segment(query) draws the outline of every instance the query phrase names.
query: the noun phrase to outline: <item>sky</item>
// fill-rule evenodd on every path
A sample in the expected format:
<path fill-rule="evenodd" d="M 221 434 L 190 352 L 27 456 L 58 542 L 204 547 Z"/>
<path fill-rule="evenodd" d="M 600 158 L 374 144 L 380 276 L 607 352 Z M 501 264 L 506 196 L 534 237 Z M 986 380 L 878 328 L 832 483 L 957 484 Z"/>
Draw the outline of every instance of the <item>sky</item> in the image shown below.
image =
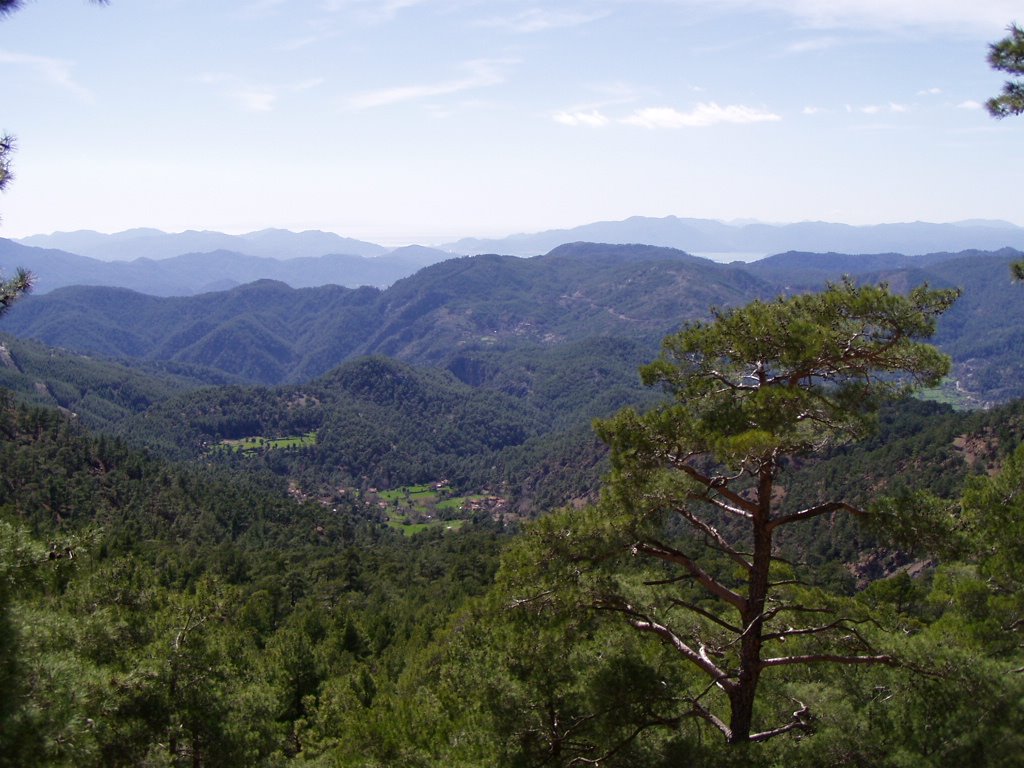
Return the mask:
<path fill-rule="evenodd" d="M 13 182 L 0 197 L 0 238 L 86 229 L 110 233 L 137 227 L 241 233 L 268 228 L 318 229 L 387 245 L 445 243 L 465 236 L 494 237 L 639 216 L 669 216 L 774 222 L 827 221 L 853 224 L 1000 219 L 1024 226 L 1024 117 L 993 120 L 981 106 L 1006 80 L 986 64 L 987 50 L 1024 11 L 1019 0 L 565 0 L 113 0 L 106 6 L 79 0 L 28 0 L 22 10 L 0 20 L 0 129 L 17 137 Z"/>

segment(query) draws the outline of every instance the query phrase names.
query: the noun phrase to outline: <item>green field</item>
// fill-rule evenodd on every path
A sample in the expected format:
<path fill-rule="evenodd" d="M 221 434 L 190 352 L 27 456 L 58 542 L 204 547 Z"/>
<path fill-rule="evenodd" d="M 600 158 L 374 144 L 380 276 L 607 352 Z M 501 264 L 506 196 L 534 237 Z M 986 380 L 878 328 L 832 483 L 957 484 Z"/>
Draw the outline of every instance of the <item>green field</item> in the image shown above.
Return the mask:
<path fill-rule="evenodd" d="M 428 523 L 405 523 L 392 520 L 387 524 L 392 528 L 402 531 L 405 536 L 412 536 L 423 531 L 441 528 L 447 531 L 460 529 L 467 521 L 463 520 L 458 520 L 436 521 Z"/>
<path fill-rule="evenodd" d="M 956 410 L 969 410 L 977 407 L 977 403 L 973 401 L 957 388 L 955 381 L 946 380 L 936 387 L 920 389 L 916 396 L 923 400 L 931 401 L 949 405 Z"/>
<path fill-rule="evenodd" d="M 439 488 L 432 485 L 405 486 L 376 492 L 377 497 L 388 505 L 382 510 L 388 516 L 388 526 L 402 531 L 407 537 L 429 529 L 457 530 L 468 521 L 459 515 L 465 503 L 483 497 L 477 496 L 453 496 L 451 489 L 445 486 Z"/>
<path fill-rule="evenodd" d="M 211 452 L 232 452 L 253 453 L 271 450 L 292 449 L 312 446 L 316 445 L 317 435 L 316 431 L 312 431 L 305 434 L 272 438 L 263 436 L 251 436 L 235 439 L 226 439 L 221 441 L 211 449 Z"/>

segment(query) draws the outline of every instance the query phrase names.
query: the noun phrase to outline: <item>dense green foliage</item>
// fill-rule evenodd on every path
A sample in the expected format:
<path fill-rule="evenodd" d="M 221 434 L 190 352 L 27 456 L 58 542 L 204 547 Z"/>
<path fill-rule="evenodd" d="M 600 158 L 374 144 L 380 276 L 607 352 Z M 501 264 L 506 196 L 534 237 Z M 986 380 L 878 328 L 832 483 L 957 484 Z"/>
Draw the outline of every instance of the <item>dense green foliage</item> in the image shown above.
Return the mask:
<path fill-rule="evenodd" d="M 512 497 L 523 510 L 540 509 L 595 492 L 603 467 L 604 452 L 590 436 L 590 419 L 610 414 L 623 405 L 651 399 L 638 386 L 622 384 L 623 368 L 639 355 L 634 344 L 597 339 L 581 344 L 521 353 L 511 371 L 501 368 L 502 355 L 464 355 L 458 371 L 465 377 L 487 378 L 473 387 L 447 371 L 411 366 L 379 356 L 355 360 L 308 384 L 274 388 L 199 388 L 157 404 L 116 427 L 121 434 L 164 455 L 182 459 L 203 457 L 239 468 L 261 466 L 296 481 L 308 494 L 330 494 L 341 485 L 362 490 L 447 480 L 467 493 L 487 489 Z M 316 442 L 294 450 L 266 450 L 244 453 L 210 452 L 220 441 L 255 436 L 274 438 L 304 434 L 316 430 Z"/>
<path fill-rule="evenodd" d="M 523 343 L 546 346 L 611 334 L 649 342 L 650 348 L 682 318 L 705 314 L 710 304 L 735 304 L 770 291 L 758 280 L 677 251 L 632 246 L 601 254 L 555 252 L 539 259 L 487 256 L 451 260 L 427 268 L 385 290 L 328 287 L 294 290 L 281 283 L 261 281 L 226 292 L 183 298 L 158 298 L 112 288 L 61 289 L 26 303 L 6 321 L 9 331 L 63 347 L 106 356 L 193 363 L 216 368 L 261 384 L 303 381 L 325 373 L 347 359 L 368 354 L 384 354 L 410 361 L 444 366 L 469 351 L 517 348 Z M 631 259 L 632 247 L 643 254 Z"/>
<path fill-rule="evenodd" d="M 655 615 L 666 626 L 684 614 L 705 641 L 698 652 L 724 668 L 735 651 L 722 612 L 694 579 L 678 580 L 669 563 L 636 556 L 622 535 L 639 531 L 616 503 L 633 496 L 620 453 L 603 502 L 593 505 L 608 456 L 589 424 L 627 406 L 656 422 L 677 406 L 640 387 L 635 367 L 653 354 L 653 339 L 692 317 L 710 344 L 718 317 L 787 364 L 835 347 L 793 315 L 773 324 L 782 301 L 729 310 L 775 280 L 643 247 L 617 267 L 621 252 L 576 245 L 538 262 L 489 257 L 449 262 L 388 291 L 294 291 L 270 282 L 167 307 L 127 292 L 115 295 L 142 318 L 155 307 L 189 320 L 161 343 L 203 354 L 154 356 L 127 366 L 5 337 L 0 382 L 21 401 L 0 411 L 0 765 L 632 766 L 1011 766 L 1020 761 L 1024 688 L 1019 538 L 1024 404 L 975 413 L 910 399 L 883 406 L 874 434 L 855 442 L 825 442 L 778 416 L 809 411 L 834 396 L 841 409 L 816 414 L 858 434 L 873 387 L 897 383 L 886 378 L 756 399 L 732 409 L 717 400 L 692 424 L 719 437 L 704 446 L 728 461 L 776 436 L 794 451 L 779 464 L 771 500 L 776 516 L 791 517 L 827 498 L 877 510 L 866 527 L 844 514 L 809 515 L 776 531 L 770 575 L 774 597 L 805 610 L 769 625 L 792 656 L 872 652 L 887 663 L 869 666 L 772 666 L 761 681 L 753 719 L 762 726 L 800 724 L 766 742 L 726 746 L 696 701 L 721 714 L 724 698 L 677 648 L 629 627 L 613 594 L 652 607 L 672 588 L 676 600 Z M 965 265 L 940 257 L 891 276 L 901 288 L 927 272 L 933 284 L 965 287 L 944 337 L 963 359 L 989 341 L 1006 357 L 1017 353 L 1012 333 L 998 340 L 1015 297 L 1003 258 L 974 254 Z M 459 525 L 406 526 L 388 519 L 384 501 L 428 493 L 402 486 L 441 481 L 452 496 L 490 499 L 476 511 L 444 509 Z M 92 322 L 94 308 L 70 291 L 62 301 L 77 305 L 74 331 L 110 344 L 152 344 L 160 334 L 134 322 L 120 339 Z M 700 561 L 707 576 L 732 589 L 742 582 L 742 565 L 720 545 Z M 693 361 L 685 332 L 646 377 L 676 387 L 676 367 Z M 742 529 L 724 518 L 711 521 L 716 532 L 746 558 Z M 663 532 L 681 547 L 715 541 L 710 531 L 688 536 L 678 520 Z M 923 361 L 922 379 L 932 378 L 942 357 L 923 359 L 911 346 L 889 362 Z M 630 502 L 656 513 L 652 499 L 681 489 L 668 481 Z M 301 370 L 290 385 L 250 386 L 255 378 Z M 417 363 L 353 355 L 378 345 Z M 718 357 L 699 347 L 720 373 L 738 360 L 738 348 Z M 725 478 L 744 502 L 754 497 L 750 486 Z M 273 306 L 293 300 L 294 315 L 283 321 Z M 740 423 L 754 415 L 770 428 L 754 432 Z M 806 348 L 784 341 L 789 330 L 812 342 Z M 247 439 L 245 451 L 223 441 Z M 992 309 L 977 294 L 1003 302 Z"/>
<path fill-rule="evenodd" d="M 22 401 L 44 406 L 55 406 L 78 416 L 90 427 L 111 429 L 129 417 L 177 394 L 204 386 L 225 385 L 233 379 L 219 372 L 188 365 L 121 364 L 103 359 L 83 356 L 47 347 L 39 343 L 0 334 L 0 387 L 17 395 Z"/>
<path fill-rule="evenodd" d="M 12 278 L 4 279 L 0 274 L 0 315 L 4 314 L 18 298 L 24 295 L 32 288 L 32 276 L 26 271 L 20 268 Z M 9 139 L 0 136 L 0 190 L 9 177 L 6 165 L 5 153 L 9 151 Z"/>
<path fill-rule="evenodd" d="M 274 764 L 329 736 L 314 725 L 321 687 L 350 691 L 347 703 L 332 700 L 332 706 L 364 710 L 468 594 L 479 593 L 493 574 L 496 538 L 483 526 L 455 537 L 421 536 L 409 541 L 385 527 L 368 525 L 357 506 L 331 508 L 292 501 L 274 479 L 156 463 L 106 438 L 91 438 L 55 411 L 4 410 L 2 426 L 4 482 L 0 488 L 0 671 L 5 681 L 0 736 L 0 764 L 140 765 L 145 764 Z"/>
<path fill-rule="evenodd" d="M 1015 76 L 1024 76 L 1024 29 L 1014 23 L 1008 29 L 1008 36 L 990 46 L 988 61 L 992 68 Z M 986 107 L 991 115 L 998 118 L 1024 113 L 1024 82 L 1017 79 L 1006 81 L 1000 95 L 986 101 Z"/>
<path fill-rule="evenodd" d="M 10 332 L 57 346 L 106 357 L 215 369 L 237 381 L 268 385 L 311 380 L 356 357 L 377 354 L 448 369 L 472 385 L 527 386 L 546 356 L 566 354 L 567 347 L 613 338 L 636 348 L 641 361 L 655 354 L 659 340 L 687 321 L 707 319 L 709 306 L 729 307 L 782 294 L 817 288 L 848 273 L 864 283 L 884 279 L 901 292 L 925 281 L 934 286 L 964 288 L 964 299 L 939 325 L 935 342 L 954 359 L 953 377 L 976 404 L 1002 402 L 1024 394 L 1019 368 L 1020 339 L 1006 319 L 1008 313 L 1024 312 L 1024 294 L 1007 280 L 1007 266 L 1021 255 L 1017 251 L 945 253 L 911 257 L 897 255 L 783 254 L 747 265 L 723 265 L 665 248 L 574 243 L 531 259 L 489 255 L 455 259 L 432 265 L 382 291 L 372 288 L 348 289 L 334 286 L 300 289 L 265 280 L 228 291 L 190 297 L 156 298 L 121 289 L 90 287 L 66 288 L 22 301 L 3 321 Z M 635 365 L 620 365 L 618 386 L 633 384 Z"/>
<path fill-rule="evenodd" d="M 882 627 L 908 633 L 898 651 L 905 665 L 847 674 L 819 668 L 766 687 L 767 703 L 780 709 L 814 703 L 815 735 L 755 747 L 739 756 L 723 752 L 693 717 L 680 717 L 679 692 L 702 685 L 668 647 L 646 641 L 600 611 L 581 609 L 573 598 L 584 588 L 573 561 L 546 549 L 566 520 L 560 513 L 544 519 L 504 556 L 501 580 L 491 585 L 501 536 L 479 524 L 454 534 L 395 535 L 355 501 L 328 506 L 289 499 L 282 481 L 250 464 L 241 476 L 228 467 L 172 466 L 134 452 L 114 439 L 91 437 L 58 413 L 24 409 L 3 411 L 2 434 L 0 673 L 4 678 L 2 763 L 52 765 L 229 764 L 280 765 L 293 760 L 325 765 L 571 765 L 605 756 L 604 765 L 955 765 L 1012 765 L 1019 750 L 1021 677 L 1007 672 L 1022 664 L 1013 626 L 1019 615 L 1015 549 L 989 547 L 993 535 L 1020 518 L 1012 509 L 987 516 L 1009 490 L 977 474 L 972 482 L 970 538 L 961 559 L 912 579 L 902 570 L 850 599 L 832 591 L 829 599 L 849 614 L 869 612 Z M 945 447 L 961 477 L 987 468 L 1018 440 L 1019 411 L 967 415 L 922 403 L 886 412 L 879 435 L 802 469 L 821 478 L 841 473 L 852 486 L 872 486 L 900 460 L 931 462 L 913 453 L 931 442 Z M 852 589 L 823 557 L 804 580 Z M 651 577 L 629 555 L 613 563 L 637 588 Z M 389 385 L 400 400 L 417 392 L 399 378 Z M 554 578 L 568 588 L 548 593 L 541 587 Z M 973 449 L 953 440 L 970 433 Z M 590 574 L 598 585 L 607 569 Z"/>
<path fill-rule="evenodd" d="M 702 693 L 684 685 L 678 695 L 677 716 L 703 719 L 736 745 L 810 728 L 810 710 L 802 705 L 790 719 L 762 712 L 761 679 L 780 669 L 818 663 L 863 664 L 893 663 L 893 656 L 878 651 L 856 627 L 867 620 L 860 612 L 831 604 L 834 600 L 794 587 L 790 564 L 777 559 L 775 534 L 829 514 L 861 512 L 844 500 L 828 495 L 797 511 L 781 511 L 777 496 L 780 474 L 794 460 L 813 455 L 824 446 L 865 435 L 882 401 L 916 384 L 932 385 L 948 371 L 949 360 L 921 340 L 933 334 L 936 319 L 956 299 L 956 292 L 916 289 L 904 298 L 881 286 L 858 286 L 848 281 L 821 291 L 717 313 L 713 323 L 696 323 L 664 341 L 662 357 L 642 370 L 646 383 L 662 385 L 672 398 L 642 415 L 628 408 L 596 427 L 612 450 L 612 470 L 597 510 L 580 515 L 578 527 L 568 517 L 566 556 L 588 568 L 601 567 L 619 551 L 648 562 L 640 585 L 611 571 L 584 591 L 585 604 L 622 616 L 626 624 L 667 644 L 704 679 Z"/>

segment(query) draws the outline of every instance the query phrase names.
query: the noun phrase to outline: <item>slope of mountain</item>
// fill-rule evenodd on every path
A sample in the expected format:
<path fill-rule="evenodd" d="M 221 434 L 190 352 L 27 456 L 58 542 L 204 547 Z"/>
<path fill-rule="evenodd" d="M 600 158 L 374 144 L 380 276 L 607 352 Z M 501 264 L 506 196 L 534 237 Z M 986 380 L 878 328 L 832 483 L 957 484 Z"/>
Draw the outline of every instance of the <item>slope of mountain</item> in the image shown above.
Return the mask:
<path fill-rule="evenodd" d="M 275 281 L 259 281 L 227 291 L 191 297 L 159 298 L 117 288 L 95 287 L 64 288 L 43 296 L 29 296 L 5 317 L 3 329 L 57 346 L 109 357 L 196 364 L 216 368 L 255 383 L 272 383 L 304 379 L 325 372 L 353 354 L 377 320 L 377 290 L 370 288 L 351 289 L 330 285 L 315 289 L 295 289 Z"/>
<path fill-rule="evenodd" d="M 4 329 L 55 345 L 107 356 L 193 363 L 213 367 L 265 384 L 304 380 L 325 372 L 352 355 L 379 354 L 444 366 L 458 354 L 464 359 L 470 350 L 525 343 L 548 344 L 600 335 L 646 339 L 651 347 L 684 319 L 706 316 L 709 306 L 733 304 L 773 292 L 773 287 L 741 271 L 667 249 L 642 246 L 612 248 L 579 244 L 563 247 L 542 258 L 529 260 L 493 255 L 450 260 L 429 267 L 381 292 L 368 288 L 354 290 L 332 286 L 295 290 L 280 282 L 260 281 L 225 292 L 188 297 L 159 298 L 115 288 L 66 288 L 20 301 L 4 320 Z"/>
<path fill-rule="evenodd" d="M 775 292 L 772 286 L 737 269 L 697 258 L 676 250 L 649 246 L 616 246 L 576 243 L 562 246 L 541 257 L 526 259 L 491 254 L 446 261 L 396 283 L 381 295 L 381 325 L 368 340 L 364 351 L 437 364 L 451 355 L 452 350 L 530 341 L 551 344 L 598 335 L 645 339 L 653 346 L 667 333 L 678 328 L 682 321 L 707 316 L 710 307 L 736 304 Z"/>
<path fill-rule="evenodd" d="M 960 302 L 940 323 L 937 342 L 955 357 L 954 378 L 982 401 L 1001 401 L 1024 393 L 1021 359 L 1024 341 L 1012 318 L 1024 316 L 1024 290 L 1010 282 L 1008 265 L 1020 252 L 933 254 L 920 257 L 784 254 L 755 265 L 722 265 L 667 248 L 572 243 L 532 259 L 490 255 L 454 259 L 432 265 L 384 290 L 331 287 L 293 289 L 279 282 L 261 281 L 227 291 L 190 297 L 159 298 L 111 288 L 68 288 L 20 301 L 3 320 L 3 329 L 53 345 L 104 356 L 210 367 L 257 384 L 309 381 L 354 356 L 377 354 L 448 369 L 465 382 L 526 394 L 538 385 L 536 360 L 591 338 L 620 339 L 634 343 L 642 360 L 654 356 L 660 339 L 688 321 L 707 317 L 711 307 L 736 305 L 788 291 L 813 289 L 848 272 L 862 280 L 886 280 L 898 291 L 923 283 L 964 288 Z"/>
<path fill-rule="evenodd" d="M 514 498 L 518 513 L 525 513 L 548 500 L 554 505 L 594 492 L 602 472 L 604 451 L 590 430 L 590 414 L 595 404 L 605 416 L 620 405 L 603 400 L 600 382 L 586 383 L 558 402 L 520 397 L 494 388 L 474 387 L 460 381 L 448 372 L 375 356 L 348 361 L 323 377 L 300 385 L 196 390 L 169 399 L 118 425 L 118 432 L 162 455 L 183 459 L 195 458 L 249 468 L 265 467 L 324 499 L 333 495 L 338 487 L 389 488 L 444 480 L 461 489 L 488 489 Z M 227 441 L 254 436 L 313 435 L 300 450 L 236 452 L 216 449 Z M 625 403 L 644 399 L 637 381 Z M 548 417 L 557 408 L 562 418 Z"/>
<path fill-rule="evenodd" d="M 40 343 L 0 334 L 0 403 L 5 391 L 15 394 L 21 401 L 37 405 L 56 407 L 80 417 L 84 423 L 94 428 L 109 428 L 114 424 L 157 403 L 188 390 L 215 385 L 220 386 L 240 381 L 222 373 L 190 365 L 126 365 L 49 348 Z"/>

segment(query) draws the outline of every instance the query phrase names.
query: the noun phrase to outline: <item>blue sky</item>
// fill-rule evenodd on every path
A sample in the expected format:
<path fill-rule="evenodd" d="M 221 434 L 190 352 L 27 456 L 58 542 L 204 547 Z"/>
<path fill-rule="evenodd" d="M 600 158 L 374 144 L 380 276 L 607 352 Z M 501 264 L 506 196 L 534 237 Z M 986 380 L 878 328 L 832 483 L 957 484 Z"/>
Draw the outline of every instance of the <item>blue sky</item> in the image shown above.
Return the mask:
<path fill-rule="evenodd" d="M 1024 9 L 1006 0 L 584 0 L 554 3 L 496 0 L 114 0 L 104 8 L 79 0 L 34 0 L 0 23 L 0 129 L 18 136 L 14 181 L 0 199 L 0 237 L 82 229 L 112 232 L 143 226 L 173 231 L 207 229 L 238 233 L 272 227 L 327 230 L 384 244 L 439 243 L 465 236 L 498 236 L 642 215 L 790 221 L 821 220 L 861 224 L 921 220 L 1005 219 L 1024 226 L 1024 117 L 995 122 L 979 106 L 1004 80 L 985 63 L 987 48 Z"/>

